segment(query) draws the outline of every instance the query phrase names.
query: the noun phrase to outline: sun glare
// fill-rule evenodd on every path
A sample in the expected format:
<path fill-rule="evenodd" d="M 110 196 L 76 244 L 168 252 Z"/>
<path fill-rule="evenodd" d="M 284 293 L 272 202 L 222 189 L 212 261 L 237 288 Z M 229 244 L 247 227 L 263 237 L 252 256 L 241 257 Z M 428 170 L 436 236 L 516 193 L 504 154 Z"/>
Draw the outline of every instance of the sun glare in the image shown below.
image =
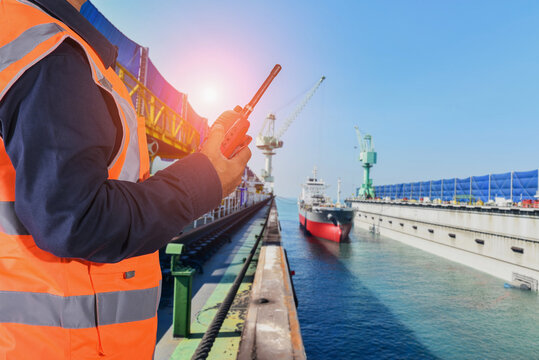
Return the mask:
<path fill-rule="evenodd" d="M 204 101 L 208 104 L 213 104 L 216 102 L 217 98 L 217 92 L 215 88 L 213 87 L 207 86 L 203 91 L 203 97 Z"/>

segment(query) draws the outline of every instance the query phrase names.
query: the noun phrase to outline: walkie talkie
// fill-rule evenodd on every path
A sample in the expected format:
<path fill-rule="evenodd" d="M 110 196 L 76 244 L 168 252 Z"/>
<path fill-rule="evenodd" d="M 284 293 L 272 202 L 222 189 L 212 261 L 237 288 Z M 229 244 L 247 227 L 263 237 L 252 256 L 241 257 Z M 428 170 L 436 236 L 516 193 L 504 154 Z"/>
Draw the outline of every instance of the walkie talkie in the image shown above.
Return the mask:
<path fill-rule="evenodd" d="M 276 64 L 269 75 L 259 89 L 250 102 L 242 108 L 240 118 L 236 121 L 233 124 L 226 133 L 223 141 L 221 144 L 221 151 L 223 155 L 229 159 L 233 158 L 235 155 L 245 147 L 248 146 L 252 139 L 250 136 L 246 135 L 250 125 L 249 121 L 247 120 L 254 108 L 273 80 L 281 70 L 281 65 Z M 234 109 L 238 109 L 239 106 Z"/>

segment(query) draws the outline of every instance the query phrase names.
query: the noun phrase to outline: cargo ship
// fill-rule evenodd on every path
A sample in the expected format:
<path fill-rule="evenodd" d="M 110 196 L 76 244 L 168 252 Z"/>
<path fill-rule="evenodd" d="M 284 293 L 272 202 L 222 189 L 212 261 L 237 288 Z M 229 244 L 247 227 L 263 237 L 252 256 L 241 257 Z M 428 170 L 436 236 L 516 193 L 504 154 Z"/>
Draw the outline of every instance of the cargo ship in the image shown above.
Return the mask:
<path fill-rule="evenodd" d="M 339 199 L 335 205 L 325 193 L 326 185 L 324 181 L 317 178 L 316 172 L 316 168 L 314 168 L 312 177 L 308 178 L 306 182 L 302 185 L 302 191 L 298 201 L 298 209 L 300 225 L 307 233 L 317 237 L 337 242 L 341 242 L 348 237 L 353 222 L 354 214 L 354 209 L 341 205 Z"/>

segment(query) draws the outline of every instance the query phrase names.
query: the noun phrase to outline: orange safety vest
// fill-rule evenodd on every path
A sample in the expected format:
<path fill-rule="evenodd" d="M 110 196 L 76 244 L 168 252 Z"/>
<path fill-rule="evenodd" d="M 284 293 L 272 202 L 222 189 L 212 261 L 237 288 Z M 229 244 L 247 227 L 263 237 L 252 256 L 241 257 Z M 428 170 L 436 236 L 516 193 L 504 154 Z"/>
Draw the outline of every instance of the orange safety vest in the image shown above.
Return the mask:
<path fill-rule="evenodd" d="M 60 258 L 38 248 L 33 238 L 19 221 L 14 210 L 16 173 L 4 148 L 4 143 L 0 139 L 0 359 L 95 359 L 101 357 L 113 359 L 151 359 L 155 348 L 157 321 L 157 309 L 160 296 L 161 274 L 157 253 L 131 258 L 112 264 L 101 264 L 78 259 Z M 137 118 L 129 93 L 112 68 L 105 68 L 99 57 L 92 47 L 66 25 L 50 16 L 33 4 L 23 0 L 0 0 L 0 100 L 24 72 L 54 50 L 67 38 L 75 39 L 86 52 L 95 83 L 109 93 L 115 100 L 122 124 L 122 145 L 108 169 L 110 178 L 136 182 L 147 177 L 149 163 L 143 118 Z"/>

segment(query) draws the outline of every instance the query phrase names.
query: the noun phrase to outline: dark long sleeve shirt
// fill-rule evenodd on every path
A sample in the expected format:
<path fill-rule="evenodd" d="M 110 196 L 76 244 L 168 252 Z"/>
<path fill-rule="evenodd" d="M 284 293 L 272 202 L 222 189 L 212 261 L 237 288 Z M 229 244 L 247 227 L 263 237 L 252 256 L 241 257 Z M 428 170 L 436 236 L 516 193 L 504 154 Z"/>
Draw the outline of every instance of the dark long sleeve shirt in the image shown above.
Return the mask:
<path fill-rule="evenodd" d="M 93 82 L 88 62 L 78 44 L 67 39 L 54 51 L 25 72 L 0 102 L 0 130 L 9 156 L 16 170 L 16 193 L 15 210 L 21 222 L 34 238 L 38 247 L 61 257 L 80 258 L 97 262 L 116 262 L 128 257 L 151 253 L 163 246 L 187 224 L 218 205 L 221 199 L 221 184 L 215 169 L 205 155 L 197 153 L 180 160 L 147 180 L 137 183 L 108 179 L 107 165 L 116 150 L 121 129 L 113 115 L 115 107 L 111 99 Z M 104 58 L 111 49 L 105 47 Z"/>

